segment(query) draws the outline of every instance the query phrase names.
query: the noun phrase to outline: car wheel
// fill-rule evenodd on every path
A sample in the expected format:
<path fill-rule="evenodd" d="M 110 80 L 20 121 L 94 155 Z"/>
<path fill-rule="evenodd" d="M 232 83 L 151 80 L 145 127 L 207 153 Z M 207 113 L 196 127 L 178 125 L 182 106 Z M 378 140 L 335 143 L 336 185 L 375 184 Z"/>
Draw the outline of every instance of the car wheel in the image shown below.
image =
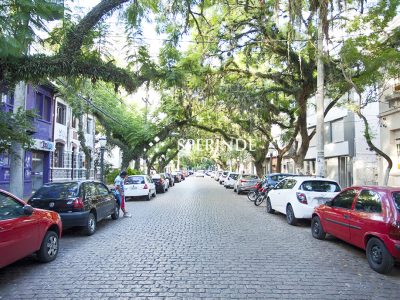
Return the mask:
<path fill-rule="evenodd" d="M 91 212 L 90 211 L 87 222 L 85 229 L 85 234 L 89 236 L 94 234 L 96 230 L 96 219 L 95 215 Z"/>
<path fill-rule="evenodd" d="M 267 213 L 273 214 L 275 211 L 276 210 L 272 209 L 272 204 L 271 206 L 270 198 L 267 198 L 266 205 L 266 209 Z"/>
<path fill-rule="evenodd" d="M 149 201 L 151 200 L 151 193 L 149 192 L 150 193 L 146 196 L 146 200 Z"/>
<path fill-rule="evenodd" d="M 321 240 L 325 239 L 326 235 L 326 233 L 323 229 L 320 219 L 318 216 L 314 216 L 312 219 L 311 224 L 312 236 L 317 239 Z"/>
<path fill-rule="evenodd" d="M 114 209 L 114 211 L 111 215 L 111 217 L 113 220 L 117 220 L 119 217 L 120 211 L 120 207 L 117 203 Z"/>
<path fill-rule="evenodd" d="M 240 189 L 237 189 L 237 194 L 240 195 L 241 193 Z"/>
<path fill-rule="evenodd" d="M 366 253 L 369 265 L 375 271 L 379 273 L 384 274 L 389 273 L 392 269 L 394 265 L 394 260 L 392 256 L 388 250 L 383 242 L 379 238 L 371 237 L 368 242 L 366 249 Z"/>
<path fill-rule="evenodd" d="M 59 247 L 59 238 L 56 232 L 52 231 L 48 231 L 45 235 L 42 242 L 40 249 L 37 252 L 37 257 L 40 262 L 44 262 L 44 263 L 52 261 L 56 258 L 58 253 Z"/>
<path fill-rule="evenodd" d="M 164 186 L 161 191 L 163 193 L 167 192 L 166 191 Z"/>
<path fill-rule="evenodd" d="M 236 194 L 236 188 L 235 188 L 233 190 Z"/>
<path fill-rule="evenodd" d="M 156 197 L 156 191 L 154 191 L 152 195 L 154 197 Z"/>
<path fill-rule="evenodd" d="M 296 225 L 297 221 L 296 217 L 295 217 L 293 209 L 291 205 L 289 203 L 286 208 L 286 216 L 288 224 L 292 225 Z"/>

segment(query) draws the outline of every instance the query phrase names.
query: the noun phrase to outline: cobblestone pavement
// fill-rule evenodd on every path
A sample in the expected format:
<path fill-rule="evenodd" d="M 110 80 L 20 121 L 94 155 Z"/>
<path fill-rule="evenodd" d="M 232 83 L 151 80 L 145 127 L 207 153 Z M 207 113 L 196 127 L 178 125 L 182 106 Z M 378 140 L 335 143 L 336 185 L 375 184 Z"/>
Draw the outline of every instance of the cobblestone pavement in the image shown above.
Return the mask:
<path fill-rule="evenodd" d="M 70 230 L 65 233 L 58 258 L 50 264 L 38 264 L 32 256 L 0 270 L 0 299 L 39 298 L 65 298 L 94 299 L 105 298 L 164 299 L 271 298 L 310 299 L 400 299 L 400 266 L 396 267 L 390 276 L 380 275 L 369 268 L 364 252 L 332 237 L 323 242 L 312 238 L 308 221 L 296 227 L 289 226 L 282 215 L 267 215 L 264 207 L 255 207 L 244 195 L 239 196 L 221 186 L 210 178 L 190 178 L 150 201 L 133 201 L 128 203 L 128 207 L 133 216 L 115 221 L 107 220 L 101 222 L 95 235 L 87 237 L 78 232 Z"/>

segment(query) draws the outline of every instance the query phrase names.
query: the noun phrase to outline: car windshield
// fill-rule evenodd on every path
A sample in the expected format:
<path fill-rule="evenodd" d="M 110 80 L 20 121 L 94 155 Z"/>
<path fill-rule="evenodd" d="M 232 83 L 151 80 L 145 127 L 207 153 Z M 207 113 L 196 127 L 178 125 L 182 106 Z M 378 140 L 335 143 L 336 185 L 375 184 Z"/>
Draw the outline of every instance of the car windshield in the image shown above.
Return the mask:
<path fill-rule="evenodd" d="M 223 171 L 223 175 L 227 176 L 226 175 L 230 172 L 225 171 L 224 173 Z"/>
<path fill-rule="evenodd" d="M 320 181 L 314 180 L 316 181 L 307 181 L 303 182 L 300 189 L 305 191 L 318 192 L 340 192 L 340 188 L 338 184 L 334 182 L 328 181 Z"/>
<path fill-rule="evenodd" d="M 393 198 L 396 209 L 400 212 L 400 192 L 395 192 L 391 195 L 393 195 Z"/>
<path fill-rule="evenodd" d="M 78 194 L 79 188 L 78 183 L 74 182 L 72 183 L 56 183 L 42 186 L 32 197 L 31 199 L 45 199 L 60 200 L 68 198 L 73 198 L 78 196 Z"/>
<path fill-rule="evenodd" d="M 230 174 L 230 176 L 229 177 L 235 180 L 238 178 L 238 174 Z"/>
<path fill-rule="evenodd" d="M 132 177 L 128 177 L 126 181 L 126 184 L 144 184 L 145 182 L 144 177 L 140 176 L 130 176 Z"/>
<path fill-rule="evenodd" d="M 242 178 L 248 180 L 255 180 L 259 178 L 255 175 L 243 175 Z"/>

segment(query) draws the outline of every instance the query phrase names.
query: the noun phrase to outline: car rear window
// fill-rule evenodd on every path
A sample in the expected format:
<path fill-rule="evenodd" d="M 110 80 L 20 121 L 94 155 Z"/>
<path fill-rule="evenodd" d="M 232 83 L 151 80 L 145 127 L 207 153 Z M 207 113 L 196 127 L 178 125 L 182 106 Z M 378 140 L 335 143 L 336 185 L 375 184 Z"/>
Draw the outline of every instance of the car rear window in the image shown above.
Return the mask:
<path fill-rule="evenodd" d="M 393 195 L 393 198 L 396 209 L 400 212 L 400 192 L 395 192 L 391 195 Z"/>
<path fill-rule="evenodd" d="M 255 175 L 243 175 L 242 178 L 244 179 L 251 180 L 255 180 L 259 178 Z"/>
<path fill-rule="evenodd" d="M 271 179 L 272 180 L 278 182 L 287 177 L 289 176 L 287 175 L 275 175 L 270 177 Z"/>
<path fill-rule="evenodd" d="M 227 172 L 223 172 L 223 175 L 226 175 L 230 172 L 225 171 Z"/>
<path fill-rule="evenodd" d="M 145 182 L 144 177 L 140 176 L 135 176 L 131 177 L 128 177 L 126 181 L 126 184 L 144 184 Z"/>
<path fill-rule="evenodd" d="M 32 199 L 43 199 L 62 200 L 64 199 L 77 197 L 79 192 L 79 188 L 78 183 L 55 183 L 53 184 L 45 185 L 40 188 L 32 197 Z"/>
<path fill-rule="evenodd" d="M 300 188 L 300 189 L 305 191 L 320 192 L 340 192 L 340 188 L 338 184 L 334 182 L 328 181 L 324 181 L 320 180 L 322 181 L 307 181 L 303 182 Z"/>

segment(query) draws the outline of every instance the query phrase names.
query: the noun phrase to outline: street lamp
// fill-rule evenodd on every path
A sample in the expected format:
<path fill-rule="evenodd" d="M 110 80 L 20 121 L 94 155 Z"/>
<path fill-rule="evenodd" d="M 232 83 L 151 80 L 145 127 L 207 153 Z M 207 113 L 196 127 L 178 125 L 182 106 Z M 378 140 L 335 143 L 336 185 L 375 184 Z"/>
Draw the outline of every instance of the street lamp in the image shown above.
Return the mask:
<path fill-rule="evenodd" d="M 101 159 L 100 163 L 101 171 L 100 178 L 101 176 L 101 182 L 105 183 L 104 182 L 104 155 L 105 147 L 107 142 L 107 138 L 104 136 L 103 136 L 99 138 L 100 149 L 101 153 Z"/>

